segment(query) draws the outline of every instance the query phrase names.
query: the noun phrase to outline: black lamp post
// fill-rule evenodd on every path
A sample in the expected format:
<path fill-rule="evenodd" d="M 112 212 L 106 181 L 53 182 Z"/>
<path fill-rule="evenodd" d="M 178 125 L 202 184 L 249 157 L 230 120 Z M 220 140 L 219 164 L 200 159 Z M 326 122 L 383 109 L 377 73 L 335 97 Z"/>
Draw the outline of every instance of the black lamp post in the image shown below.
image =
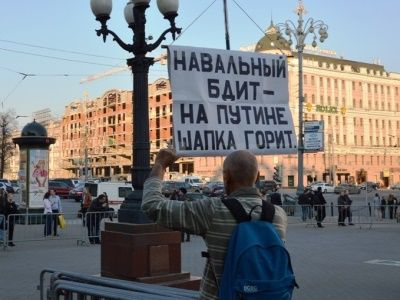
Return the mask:
<path fill-rule="evenodd" d="M 112 35 L 114 40 L 118 43 L 120 47 L 129 52 L 133 53 L 134 57 L 127 60 L 127 64 L 131 67 L 134 80 L 132 101 L 133 105 L 133 151 L 132 184 L 135 191 L 133 195 L 128 198 L 121 207 L 119 213 L 119 221 L 131 223 L 143 223 L 138 219 L 145 217 L 139 213 L 142 195 L 143 185 L 150 171 L 149 117 L 148 108 L 148 76 L 149 68 L 154 62 L 154 58 L 150 57 L 146 57 L 146 54 L 157 48 L 165 38 L 169 32 L 174 40 L 176 35 L 180 33 L 182 29 L 175 27 L 175 20 L 179 4 L 179 0 L 157 0 L 157 4 L 160 11 L 170 23 L 170 27 L 164 31 L 154 43 L 148 45 L 145 35 L 145 29 L 146 19 L 145 12 L 149 5 L 150 0 L 130 0 L 127 4 L 124 10 L 124 15 L 129 27 L 133 32 L 133 44 L 126 44 L 120 39 L 117 34 L 107 28 L 107 20 L 109 19 L 112 8 L 112 0 L 91 0 L 90 4 L 93 12 L 97 19 L 101 24 L 101 29 L 96 30 L 98 36 L 103 36 L 104 43 L 108 34 Z"/>

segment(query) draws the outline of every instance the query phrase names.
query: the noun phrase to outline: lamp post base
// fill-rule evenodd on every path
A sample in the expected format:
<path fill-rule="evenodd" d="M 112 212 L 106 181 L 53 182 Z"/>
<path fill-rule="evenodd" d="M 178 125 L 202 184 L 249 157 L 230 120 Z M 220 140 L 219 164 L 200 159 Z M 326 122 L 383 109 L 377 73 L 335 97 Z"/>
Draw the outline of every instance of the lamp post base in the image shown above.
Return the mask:
<path fill-rule="evenodd" d="M 127 223 L 142 224 L 153 223 L 141 209 L 141 204 L 142 200 L 143 192 L 142 190 L 135 190 L 126 197 L 118 212 L 118 221 L 122 223 Z"/>

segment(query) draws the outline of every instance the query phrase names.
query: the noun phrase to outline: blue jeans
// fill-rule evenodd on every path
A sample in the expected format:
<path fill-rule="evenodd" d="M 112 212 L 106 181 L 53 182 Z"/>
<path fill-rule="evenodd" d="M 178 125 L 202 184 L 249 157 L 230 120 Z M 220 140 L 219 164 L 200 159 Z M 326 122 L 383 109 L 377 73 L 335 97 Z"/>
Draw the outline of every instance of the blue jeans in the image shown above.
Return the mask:
<path fill-rule="evenodd" d="M 52 221 L 52 214 L 48 213 L 46 214 L 45 215 L 45 221 L 44 232 L 44 236 L 50 236 L 52 231 L 51 229 Z"/>
<path fill-rule="evenodd" d="M 310 209 L 310 206 L 306 205 L 303 205 L 301 206 L 302 210 L 302 219 L 305 223 L 306 219 L 309 217 L 310 211 L 309 213 Z"/>

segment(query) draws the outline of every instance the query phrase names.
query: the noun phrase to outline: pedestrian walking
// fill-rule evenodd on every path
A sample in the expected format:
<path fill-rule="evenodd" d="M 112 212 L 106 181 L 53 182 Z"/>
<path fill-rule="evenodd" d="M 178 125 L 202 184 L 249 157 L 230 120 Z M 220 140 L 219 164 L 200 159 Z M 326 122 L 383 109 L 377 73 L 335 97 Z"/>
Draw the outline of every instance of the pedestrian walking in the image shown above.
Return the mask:
<path fill-rule="evenodd" d="M 303 193 L 299 196 L 298 204 L 301 205 L 302 213 L 302 221 L 305 222 L 309 216 L 310 214 L 310 212 L 309 211 L 311 207 L 312 197 L 313 196 L 310 189 L 305 189 Z"/>
<path fill-rule="evenodd" d="M 50 197 L 50 193 L 48 192 L 46 192 L 43 199 L 44 213 L 45 219 L 44 232 L 44 236 L 46 237 L 51 235 L 52 215 L 52 211 Z"/>
<path fill-rule="evenodd" d="M 56 194 L 54 190 L 51 190 L 49 191 L 50 195 L 49 199 L 51 203 L 52 212 L 53 216 L 52 214 L 53 235 L 58 237 L 57 230 L 59 223 L 58 218 L 60 213 L 62 213 L 62 207 L 60 197 L 57 195 Z"/>
<path fill-rule="evenodd" d="M 15 214 L 18 214 L 18 208 L 16 204 L 13 199 L 13 194 L 8 192 L 7 196 L 7 200 L 5 212 L 5 217 L 7 222 L 6 225 L 6 229 L 8 229 L 8 246 L 12 247 L 16 245 L 13 242 L 13 238 L 15 222 L 15 218 L 16 218 Z"/>
<path fill-rule="evenodd" d="M 325 207 L 326 201 L 323 195 L 321 187 L 318 187 L 316 192 L 313 198 L 313 202 L 314 208 L 316 212 L 316 217 L 317 225 L 319 228 L 323 228 L 324 227 L 322 224 L 322 223 L 326 216 L 326 209 Z"/>
<path fill-rule="evenodd" d="M 7 201 L 7 195 L 4 189 L 2 187 L 0 190 L 0 243 L 4 243 L 5 235 L 6 219 L 5 217 Z"/>
<path fill-rule="evenodd" d="M 339 196 L 337 200 L 338 210 L 338 225 L 341 226 L 346 226 L 344 222 L 346 217 L 346 212 L 347 210 L 346 203 L 345 190 L 341 191 Z"/>
<path fill-rule="evenodd" d="M 85 222 L 86 218 L 85 218 L 87 210 L 88 210 L 92 202 L 92 196 L 88 189 L 88 188 L 85 187 L 83 190 L 82 200 L 81 207 L 80 211 L 83 222 L 83 226 L 85 226 Z"/>
<path fill-rule="evenodd" d="M 100 194 L 97 198 L 92 201 L 89 207 L 85 216 L 86 218 L 86 223 L 88 230 L 88 237 L 91 244 L 100 244 L 100 224 L 101 220 L 104 216 L 104 212 L 108 211 L 106 200 L 106 196 L 104 194 Z"/>
<path fill-rule="evenodd" d="M 394 212 L 395 210 L 396 199 L 393 194 L 389 194 L 387 202 L 387 204 L 389 212 L 389 218 L 392 219 L 394 218 L 395 214 Z"/>
<path fill-rule="evenodd" d="M 349 196 L 349 190 L 345 190 L 345 194 L 346 202 L 345 201 L 346 207 L 346 214 L 348 221 L 348 225 L 354 225 L 354 223 L 352 221 L 352 211 L 351 209 L 352 201 Z"/>
<path fill-rule="evenodd" d="M 379 194 L 377 193 L 375 193 L 373 200 L 374 211 L 375 217 L 376 219 L 380 219 L 382 218 L 381 211 L 381 198 Z"/>
<path fill-rule="evenodd" d="M 186 196 L 187 192 L 186 188 L 181 187 L 177 192 L 177 200 L 180 201 L 187 201 Z M 181 242 L 185 242 L 185 232 L 183 229 L 181 232 Z M 188 233 L 186 233 L 186 242 L 190 242 L 190 234 Z"/>
<path fill-rule="evenodd" d="M 381 199 L 381 203 L 380 207 L 381 211 L 382 219 L 385 219 L 386 215 L 385 213 L 386 209 L 386 207 L 387 203 L 386 200 L 382 195 Z"/>

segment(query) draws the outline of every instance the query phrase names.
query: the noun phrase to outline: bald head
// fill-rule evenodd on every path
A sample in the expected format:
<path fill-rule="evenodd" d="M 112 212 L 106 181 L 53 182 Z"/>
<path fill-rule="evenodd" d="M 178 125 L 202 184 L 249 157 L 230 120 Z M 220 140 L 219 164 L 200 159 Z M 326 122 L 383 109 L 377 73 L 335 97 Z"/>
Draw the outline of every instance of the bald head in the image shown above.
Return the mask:
<path fill-rule="evenodd" d="M 225 160 L 223 164 L 223 175 L 224 179 L 225 189 L 228 194 L 232 192 L 236 189 L 242 187 L 249 187 L 253 186 L 257 178 L 258 172 L 258 166 L 256 158 L 253 154 L 245 150 L 238 150 L 228 155 Z"/>

